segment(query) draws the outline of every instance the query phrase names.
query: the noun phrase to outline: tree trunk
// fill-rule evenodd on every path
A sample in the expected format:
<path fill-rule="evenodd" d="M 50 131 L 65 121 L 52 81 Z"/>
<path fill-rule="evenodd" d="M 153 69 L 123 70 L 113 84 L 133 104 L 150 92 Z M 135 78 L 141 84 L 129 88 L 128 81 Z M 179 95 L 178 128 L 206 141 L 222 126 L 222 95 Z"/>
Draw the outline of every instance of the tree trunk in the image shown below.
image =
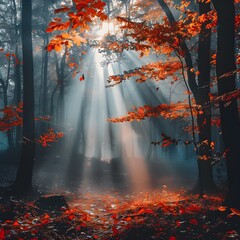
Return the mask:
<path fill-rule="evenodd" d="M 47 94 L 48 86 L 47 88 L 48 78 L 48 65 L 49 53 L 46 49 L 45 51 L 44 56 L 44 62 L 43 79 L 43 84 L 42 101 L 42 111 L 43 115 L 47 115 L 48 113 L 48 98 Z M 46 33 L 45 40 L 45 45 L 48 45 L 49 39 L 48 41 L 48 36 Z"/>
<path fill-rule="evenodd" d="M 62 57 L 61 62 L 59 67 L 59 64 L 57 55 L 55 52 L 56 70 L 58 81 L 60 93 L 59 91 L 59 100 L 58 109 L 57 120 L 62 123 L 63 121 L 64 123 L 65 108 L 64 104 L 65 100 L 64 98 L 65 94 L 65 65 L 67 49 L 65 49 L 65 51 Z"/>
<path fill-rule="evenodd" d="M 47 94 L 48 86 L 47 88 L 48 78 L 48 68 L 49 52 L 46 50 L 45 50 L 43 62 L 44 63 L 43 74 L 43 84 L 42 101 L 42 111 L 43 115 L 47 115 L 48 113 L 48 99 Z M 48 0 L 44 0 L 44 19 L 45 21 L 43 22 L 47 22 L 48 18 L 47 14 L 48 12 Z M 44 39 L 44 43 L 46 47 L 47 46 L 49 42 L 49 40 L 48 33 L 45 33 Z"/>
<path fill-rule="evenodd" d="M 21 82 L 21 75 L 20 77 L 21 68 L 19 60 L 20 59 L 19 52 L 19 46 L 18 48 L 20 33 L 19 35 L 19 30 L 17 16 L 17 9 L 16 0 L 13 0 L 12 2 L 13 6 L 14 18 L 14 38 L 16 39 L 15 46 L 15 51 L 16 59 L 18 60 L 18 64 L 15 64 L 14 71 L 14 79 L 15 83 L 14 94 L 14 104 L 17 105 L 21 100 L 22 89 Z M 19 125 L 16 129 L 15 148 L 17 153 L 21 152 L 20 151 L 20 145 L 19 143 L 21 139 L 21 128 Z"/>
<path fill-rule="evenodd" d="M 199 151 L 198 166 L 200 170 L 199 172 L 200 174 L 199 179 L 204 190 L 211 192 L 213 190 L 215 190 L 215 187 L 213 179 L 213 172 L 211 164 L 212 160 L 212 154 L 210 146 L 211 140 L 211 108 L 209 95 L 210 91 L 210 72 L 211 64 L 210 66 L 211 56 L 210 52 L 211 38 L 211 29 L 206 28 L 207 23 L 202 25 L 201 31 L 199 35 L 198 52 L 198 70 L 200 73 L 198 77 L 198 92 L 196 98 L 196 103 L 202 106 L 202 114 L 197 116 L 197 122 L 199 129 L 198 140 L 200 144 Z M 199 2 L 199 15 L 206 14 L 211 10 L 211 3 Z M 209 160 L 203 160 L 203 157 L 207 157 Z M 202 142 L 206 140 L 206 144 Z"/>
<path fill-rule="evenodd" d="M 23 139 L 21 157 L 20 165 L 18 169 L 15 181 L 13 187 L 13 191 L 17 194 L 24 195 L 28 193 L 32 190 L 32 183 L 33 167 L 35 151 L 35 134 L 34 111 L 34 90 L 33 67 L 33 63 L 32 40 L 32 1 L 28 0 L 22 0 L 22 36 L 23 58 L 23 121 Z"/>
<path fill-rule="evenodd" d="M 213 4 L 217 11 L 218 18 L 217 41 L 217 61 L 216 65 L 218 84 L 218 94 L 222 95 L 236 90 L 235 75 L 234 71 L 236 70 L 235 59 L 235 8 L 233 0 L 212 0 Z M 226 198 L 226 204 L 231 207 L 240 208 L 240 146 L 239 142 L 240 128 L 238 113 L 237 100 L 233 98 L 229 104 L 225 106 L 225 102 L 220 102 L 220 109 L 222 132 L 225 149 L 228 149 L 226 156 L 228 180 L 228 190 Z M 231 72 L 233 73 L 224 76 L 223 75 Z"/>

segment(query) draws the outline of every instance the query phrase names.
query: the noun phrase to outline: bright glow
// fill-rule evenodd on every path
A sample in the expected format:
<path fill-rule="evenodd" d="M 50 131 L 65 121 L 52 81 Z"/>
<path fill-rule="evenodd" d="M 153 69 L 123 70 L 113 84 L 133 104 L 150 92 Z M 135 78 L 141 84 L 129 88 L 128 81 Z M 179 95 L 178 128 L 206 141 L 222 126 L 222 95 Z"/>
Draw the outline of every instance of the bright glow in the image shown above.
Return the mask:
<path fill-rule="evenodd" d="M 103 22 L 100 30 L 98 31 L 97 32 L 97 39 L 100 40 L 104 38 L 104 36 L 109 35 L 115 34 L 116 29 L 115 28 L 114 23 L 109 21 L 104 21 L 106 22 Z"/>
<path fill-rule="evenodd" d="M 133 122 L 129 123 L 115 124 L 106 121 L 107 118 L 125 115 L 134 106 L 140 106 L 146 104 L 153 106 L 163 102 L 164 98 L 169 96 L 169 89 L 166 84 L 162 84 L 157 92 L 155 82 L 150 81 L 142 84 L 138 84 L 133 80 L 123 82 L 121 85 L 110 88 L 106 88 L 108 76 L 122 73 L 130 69 L 142 66 L 137 54 L 130 52 L 125 53 L 126 60 L 120 63 L 118 62 L 112 63 L 107 66 L 102 67 L 101 63 L 104 59 L 97 49 L 91 48 L 86 54 L 78 76 L 74 80 L 67 99 L 66 104 L 67 128 L 65 136 L 67 140 L 63 150 L 65 154 L 64 161 L 58 164 L 59 168 L 55 175 L 51 175 L 54 183 L 59 182 L 63 175 L 67 177 L 72 174 L 68 169 L 76 171 L 81 178 L 79 181 L 79 185 L 88 187 L 92 182 L 93 176 L 98 176 L 101 180 L 105 174 L 100 168 L 97 174 L 94 172 L 102 162 L 109 162 L 113 159 L 119 159 L 124 165 L 128 183 L 130 183 L 132 190 L 139 192 L 150 188 L 150 176 L 146 163 L 166 153 L 160 148 L 152 147 L 151 141 L 159 141 L 161 131 L 160 127 L 152 120 L 148 120 L 137 123 Z M 106 22 L 100 32 L 103 35 L 109 32 L 114 27 Z M 109 178 L 106 186 L 114 186 L 114 180 Z M 85 81 L 79 81 L 79 78 L 83 73 L 85 77 Z M 79 155 L 72 156 L 71 153 L 75 149 Z M 84 158 L 83 166 L 78 163 Z M 150 62 L 154 60 L 150 57 L 146 62 Z M 45 178 L 44 174 L 41 178 Z"/>

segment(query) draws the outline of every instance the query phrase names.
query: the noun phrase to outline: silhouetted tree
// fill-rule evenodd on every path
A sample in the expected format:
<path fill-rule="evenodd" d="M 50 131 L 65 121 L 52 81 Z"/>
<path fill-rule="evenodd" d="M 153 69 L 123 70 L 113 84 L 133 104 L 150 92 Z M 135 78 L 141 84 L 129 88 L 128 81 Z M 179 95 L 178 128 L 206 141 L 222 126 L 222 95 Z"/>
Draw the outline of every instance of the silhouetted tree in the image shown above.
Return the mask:
<path fill-rule="evenodd" d="M 14 192 L 18 194 L 27 194 L 32 188 L 32 181 L 33 167 L 35 151 L 35 134 L 34 111 L 34 89 L 33 66 L 33 62 L 32 39 L 32 0 L 22 0 L 22 37 L 23 59 L 23 127 L 22 148 L 20 164 L 18 169 L 16 178 L 13 187 Z"/>
<path fill-rule="evenodd" d="M 235 69 L 236 71 L 235 57 L 235 9 L 234 0 L 220 0 L 222 1 L 212 0 L 212 2 L 217 12 L 218 19 L 217 40 L 217 61 L 216 66 L 218 85 L 218 93 L 220 96 L 233 91 L 236 90 L 235 76 L 236 78 Z M 228 190 L 226 200 L 227 205 L 233 207 L 240 208 L 240 143 L 239 145 L 240 127 L 237 103 L 237 99 L 232 99 L 230 104 L 225 105 L 225 102 L 220 102 L 220 110 L 222 131 L 225 148 L 228 150 L 226 156 L 228 180 Z"/>

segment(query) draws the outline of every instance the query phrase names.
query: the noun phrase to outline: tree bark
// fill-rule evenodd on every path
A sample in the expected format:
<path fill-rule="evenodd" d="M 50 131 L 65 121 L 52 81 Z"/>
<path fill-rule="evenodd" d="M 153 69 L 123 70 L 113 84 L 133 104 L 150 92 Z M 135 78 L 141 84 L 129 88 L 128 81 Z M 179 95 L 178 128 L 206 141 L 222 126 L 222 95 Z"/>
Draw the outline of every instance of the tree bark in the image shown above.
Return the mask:
<path fill-rule="evenodd" d="M 48 88 L 47 84 L 48 82 L 48 64 L 49 54 L 47 50 L 45 50 L 44 57 L 44 62 L 43 79 L 43 84 L 42 101 L 42 111 L 43 115 L 47 115 L 48 113 L 48 98 L 47 94 Z M 45 42 L 46 44 L 44 45 L 47 45 L 49 41 L 48 39 L 48 35 L 46 34 L 44 43 Z"/>
<path fill-rule="evenodd" d="M 211 64 L 210 66 L 211 56 L 210 52 L 211 40 L 211 29 L 206 28 L 207 23 L 202 25 L 201 31 L 199 35 L 198 50 L 198 70 L 200 73 L 198 76 L 198 88 L 197 97 L 195 95 L 196 103 L 202 106 L 202 114 L 197 115 L 197 122 L 199 129 L 198 140 L 200 144 L 199 151 L 198 166 L 200 170 L 200 174 L 199 178 L 204 189 L 210 192 L 215 189 L 213 178 L 213 172 L 211 163 L 212 161 L 212 152 L 210 146 L 212 136 L 211 135 L 211 108 L 209 95 L 210 91 L 210 72 Z M 211 3 L 199 2 L 199 15 L 206 14 L 211 10 Z M 203 160 L 204 155 L 209 160 Z"/>
<path fill-rule="evenodd" d="M 20 35 L 19 31 L 19 27 L 17 17 L 17 13 L 18 15 L 17 9 L 16 0 L 12 0 L 13 10 L 14 15 L 13 19 L 14 23 L 14 39 L 16 40 L 15 43 L 15 51 L 16 59 L 18 60 L 18 64 L 15 64 L 14 71 L 14 79 L 15 83 L 14 94 L 14 104 L 16 105 L 21 101 L 22 97 L 21 69 L 19 51 L 19 45 L 18 47 Z M 18 155 L 20 152 L 20 146 L 19 142 L 21 141 L 21 134 L 22 134 L 20 125 L 17 127 L 16 128 L 15 149 Z"/>
<path fill-rule="evenodd" d="M 35 134 L 34 111 L 34 89 L 33 66 L 33 62 L 32 39 L 32 1 L 28 0 L 22 0 L 22 36 L 23 58 L 23 137 L 21 157 L 20 164 L 17 173 L 15 181 L 13 185 L 13 191 L 17 194 L 24 195 L 28 193 L 32 190 L 32 183 L 33 167 L 35 152 Z"/>
<path fill-rule="evenodd" d="M 48 67 L 49 53 L 46 49 L 44 55 L 44 57 L 43 62 L 44 60 L 43 77 L 43 84 L 42 101 L 42 113 L 45 115 L 49 114 L 48 113 L 48 99 L 47 95 L 48 85 L 47 87 L 48 79 Z M 47 15 L 48 11 L 48 0 L 44 0 L 44 19 L 46 23 L 48 19 Z M 44 42 L 45 46 L 47 46 L 49 42 L 49 40 L 48 33 L 45 33 L 44 38 Z"/>
<path fill-rule="evenodd" d="M 235 59 L 235 8 L 233 0 L 212 0 L 218 16 L 217 43 L 217 59 L 216 67 L 218 83 L 218 94 L 222 95 L 236 90 L 236 85 L 235 80 L 236 74 L 233 72 L 236 70 Z M 228 180 L 228 190 L 226 198 L 226 204 L 231 207 L 240 208 L 240 146 L 239 142 L 240 128 L 238 113 L 237 99 L 232 99 L 229 105 L 225 105 L 225 102 L 220 102 L 220 109 L 222 133 L 225 149 L 228 149 L 226 156 Z M 233 74 L 223 75 L 227 73 L 231 73 Z"/>

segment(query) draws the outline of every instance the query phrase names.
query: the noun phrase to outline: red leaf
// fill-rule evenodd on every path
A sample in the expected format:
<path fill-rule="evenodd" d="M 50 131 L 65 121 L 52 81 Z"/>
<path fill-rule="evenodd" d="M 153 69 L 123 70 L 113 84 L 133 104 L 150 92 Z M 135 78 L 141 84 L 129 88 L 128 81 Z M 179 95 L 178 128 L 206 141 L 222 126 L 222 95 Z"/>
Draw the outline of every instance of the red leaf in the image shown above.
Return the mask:
<path fill-rule="evenodd" d="M 117 214 L 113 213 L 115 214 L 112 214 L 111 218 L 114 219 L 118 218 L 117 217 Z"/>
<path fill-rule="evenodd" d="M 113 235 L 117 235 L 118 233 L 118 232 L 117 228 L 113 226 L 113 228 L 112 226 Z"/>
<path fill-rule="evenodd" d="M 146 209 L 145 212 L 146 213 L 150 214 L 154 214 L 155 212 L 154 211 L 150 209 Z"/>
<path fill-rule="evenodd" d="M 13 226 L 17 227 L 18 225 L 19 227 L 19 224 L 17 220 L 13 223 Z"/>
<path fill-rule="evenodd" d="M 44 219 L 49 219 L 51 217 L 47 214 L 45 214 Z"/>
<path fill-rule="evenodd" d="M 5 238 L 5 233 L 4 229 L 0 229 L 0 238 L 1 240 Z"/>
<path fill-rule="evenodd" d="M 81 230 L 81 226 L 76 226 L 75 229 L 76 231 L 80 231 Z"/>
<path fill-rule="evenodd" d="M 71 222 L 75 217 L 74 215 L 69 215 L 68 218 Z"/>
<path fill-rule="evenodd" d="M 78 79 L 81 81 L 85 80 L 85 77 L 83 73 L 82 76 Z"/>
<path fill-rule="evenodd" d="M 194 225 L 198 225 L 198 221 L 195 219 L 190 219 L 190 221 L 189 222 Z"/>
<path fill-rule="evenodd" d="M 179 227 L 181 226 L 181 224 L 179 220 L 176 221 L 176 226 Z"/>
<path fill-rule="evenodd" d="M 142 214 L 146 212 L 145 209 L 141 208 L 137 213 L 138 214 Z"/>
<path fill-rule="evenodd" d="M 180 208 L 179 212 L 181 213 L 179 214 L 185 214 L 186 212 L 184 208 Z"/>

